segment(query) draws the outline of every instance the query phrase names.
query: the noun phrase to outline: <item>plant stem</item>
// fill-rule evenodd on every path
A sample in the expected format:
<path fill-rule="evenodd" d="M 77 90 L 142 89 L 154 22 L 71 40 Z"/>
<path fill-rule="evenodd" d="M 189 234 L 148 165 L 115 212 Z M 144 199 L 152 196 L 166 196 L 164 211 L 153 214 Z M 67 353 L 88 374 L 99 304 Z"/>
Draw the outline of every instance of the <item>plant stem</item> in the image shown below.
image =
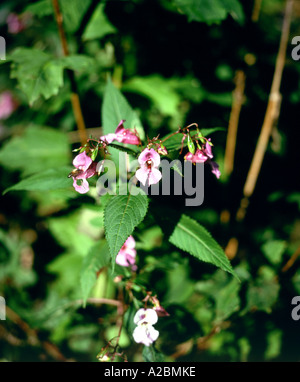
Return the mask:
<path fill-rule="evenodd" d="M 71 87 L 71 101 L 73 112 L 75 119 L 80 138 L 80 140 L 82 147 L 85 143 L 87 138 L 86 129 L 79 97 L 78 92 L 76 81 L 75 79 L 74 72 L 70 70 L 66 70 L 70 81 Z M 65 31 L 63 25 L 63 16 L 59 4 L 59 0 L 52 0 L 53 7 L 61 43 L 64 56 L 69 56 L 69 51 Z"/>
<path fill-rule="evenodd" d="M 245 73 L 241 70 L 237 70 L 235 78 L 235 88 L 233 92 L 233 102 L 230 117 L 227 138 L 226 145 L 224 163 L 224 171 L 228 176 L 232 173 L 234 166 L 234 161 L 236 142 L 238 126 L 240 113 L 243 102 L 245 85 Z"/>
<path fill-rule="evenodd" d="M 272 130 L 279 116 L 281 100 L 280 87 L 286 56 L 287 47 L 289 39 L 290 27 L 292 16 L 293 4 L 294 0 L 286 0 L 286 4 L 279 48 L 276 60 L 275 69 L 268 102 L 266 113 L 250 167 L 247 176 L 243 191 L 243 196 L 240 202 L 239 208 L 236 214 L 236 221 L 240 222 L 244 220 L 249 203 L 249 199 L 253 194 L 262 164 Z M 226 254 L 231 258 L 235 257 L 238 247 L 236 244 L 237 238 L 231 238 L 225 250 Z M 234 247 L 234 252 L 229 249 Z M 231 246 L 233 242 L 235 246 Z"/>

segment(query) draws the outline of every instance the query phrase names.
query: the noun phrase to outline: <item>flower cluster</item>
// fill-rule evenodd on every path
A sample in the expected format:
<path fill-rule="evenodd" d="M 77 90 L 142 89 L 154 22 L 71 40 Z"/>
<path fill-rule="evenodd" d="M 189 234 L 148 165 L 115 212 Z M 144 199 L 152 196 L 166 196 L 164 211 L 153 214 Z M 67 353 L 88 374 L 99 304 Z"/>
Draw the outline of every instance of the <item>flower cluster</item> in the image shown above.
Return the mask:
<path fill-rule="evenodd" d="M 73 164 L 75 168 L 68 176 L 73 178 L 73 185 L 76 191 L 82 194 L 88 192 L 89 188 L 89 184 L 86 179 L 92 177 L 96 172 L 97 163 L 88 156 L 85 151 L 76 156 L 73 161 Z"/>
<path fill-rule="evenodd" d="M 138 157 L 139 168 L 135 172 L 136 179 L 144 186 L 150 186 L 159 182 L 162 178 L 162 174 L 159 168 L 161 162 L 160 155 L 168 155 L 168 151 L 162 143 L 174 134 L 183 133 L 182 146 L 185 139 L 188 138 L 188 144 L 189 152 L 183 157 L 187 161 L 191 161 L 193 164 L 206 162 L 211 166 L 212 172 L 218 179 L 221 174 L 218 164 L 213 160 L 212 143 L 210 138 L 205 138 L 200 132 L 197 126 L 197 133 L 192 138 L 189 131 L 189 127 L 197 124 L 193 124 L 185 128 L 180 129 L 167 138 L 162 141 L 158 137 L 148 140 L 147 146 L 143 149 Z M 104 153 L 107 153 L 107 147 L 115 141 L 126 144 L 141 146 L 141 141 L 135 129 L 134 131 L 124 128 L 125 120 L 121 120 L 114 133 L 110 133 L 102 136 L 97 140 L 93 139 L 89 139 L 87 144 L 80 149 L 80 154 L 76 156 L 73 162 L 75 169 L 68 175 L 73 178 L 73 185 L 76 191 L 83 194 L 89 191 L 89 185 L 86 179 L 93 176 L 96 172 L 96 164 L 95 160 L 98 153 L 99 148 L 104 149 Z M 119 261 L 123 264 L 127 263 L 132 265 L 132 259 L 128 260 L 123 251 L 119 257 Z M 96 141 L 96 146 L 91 146 L 91 141 Z"/>
<path fill-rule="evenodd" d="M 156 341 L 159 335 L 159 331 L 158 331 L 152 326 L 157 323 L 158 319 L 158 315 L 154 309 L 144 308 L 140 308 L 136 313 L 133 320 L 135 325 L 137 325 L 133 332 L 133 337 L 136 343 L 142 343 L 146 346 L 151 345 L 155 341 Z"/>
<path fill-rule="evenodd" d="M 212 169 L 212 173 L 218 178 L 220 177 L 221 173 L 218 165 L 216 162 L 212 161 L 213 156 L 212 151 L 212 147 L 211 138 L 207 139 L 201 136 L 201 141 L 205 141 L 204 142 L 201 146 L 197 141 L 197 149 L 196 151 L 193 142 L 189 148 L 191 150 L 185 155 L 184 159 L 188 161 L 191 161 L 193 164 L 198 163 L 202 163 L 206 162 L 209 163 Z"/>

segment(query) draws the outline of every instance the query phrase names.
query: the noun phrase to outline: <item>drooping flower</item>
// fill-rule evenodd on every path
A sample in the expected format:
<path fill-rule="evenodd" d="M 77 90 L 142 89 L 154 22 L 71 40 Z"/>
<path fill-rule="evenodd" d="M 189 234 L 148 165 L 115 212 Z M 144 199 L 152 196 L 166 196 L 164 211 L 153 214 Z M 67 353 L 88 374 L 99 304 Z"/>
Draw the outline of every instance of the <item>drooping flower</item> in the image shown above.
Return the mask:
<path fill-rule="evenodd" d="M 101 140 L 109 144 L 116 140 L 117 141 L 121 143 L 125 143 L 129 144 L 138 145 L 140 144 L 140 140 L 136 133 L 128 129 L 125 129 L 123 124 L 126 120 L 121 120 L 115 131 L 115 133 L 110 133 L 100 137 Z"/>
<path fill-rule="evenodd" d="M 136 252 L 135 247 L 136 243 L 132 235 L 130 235 L 123 245 L 116 258 L 116 263 L 122 266 L 127 267 L 131 266 L 132 270 L 136 270 L 137 268 L 135 264 Z"/>
<path fill-rule="evenodd" d="M 140 308 L 136 313 L 134 317 L 134 322 L 137 326 L 133 332 L 133 337 L 136 343 L 142 343 L 146 346 L 151 345 L 155 341 L 156 341 L 159 335 L 159 331 L 156 330 L 153 326 L 158 320 L 158 315 L 154 309 L 150 309 Z"/>
<path fill-rule="evenodd" d="M 195 153 L 196 154 L 193 154 L 190 152 L 187 153 L 184 158 L 185 160 L 190 161 L 193 163 L 203 163 L 208 159 L 207 157 L 202 150 L 198 149 L 197 149 Z"/>
<path fill-rule="evenodd" d="M 189 152 L 185 155 L 184 159 L 190 161 L 195 164 L 196 163 L 202 163 L 206 162 L 210 165 L 212 169 L 212 173 L 218 178 L 222 175 L 219 169 L 219 165 L 216 162 L 212 161 L 213 156 L 212 149 L 211 139 L 210 138 L 206 140 L 205 144 L 202 145 L 202 147 L 197 149 L 194 155 L 190 152 Z"/>
<path fill-rule="evenodd" d="M 13 112 L 16 108 L 17 107 L 17 103 L 13 97 L 10 91 L 5 91 L 1 94 L 0 95 L 0 120 L 3 120 L 8 118 Z"/>
<path fill-rule="evenodd" d="M 132 132 L 131 130 L 127 129 L 124 128 L 123 124 L 125 121 L 126 120 L 121 120 L 115 132 L 116 136 L 116 140 L 121 143 L 126 143 L 134 145 L 138 145 L 140 144 L 140 140 L 136 133 L 137 132 Z"/>
<path fill-rule="evenodd" d="M 73 164 L 75 168 L 70 174 L 69 177 L 73 176 L 73 185 L 76 191 L 83 194 L 89 191 L 89 184 L 86 179 L 92 177 L 96 172 L 97 163 L 92 160 L 85 151 L 74 157 Z M 77 183 L 79 179 L 79 184 Z"/>
<path fill-rule="evenodd" d="M 143 152 L 139 155 L 138 160 L 140 167 L 136 172 L 136 178 L 145 186 L 146 186 L 147 181 L 150 187 L 150 185 L 158 183 L 162 177 L 162 175 L 158 168 L 160 164 L 160 156 L 153 148 L 149 149 L 147 148 L 142 151 Z"/>

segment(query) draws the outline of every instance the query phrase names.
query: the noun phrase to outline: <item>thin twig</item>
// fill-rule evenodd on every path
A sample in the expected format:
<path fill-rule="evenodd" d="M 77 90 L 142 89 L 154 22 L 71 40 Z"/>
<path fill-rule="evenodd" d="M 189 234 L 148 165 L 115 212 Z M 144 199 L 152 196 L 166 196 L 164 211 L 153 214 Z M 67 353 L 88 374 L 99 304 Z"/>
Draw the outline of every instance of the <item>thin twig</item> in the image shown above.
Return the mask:
<path fill-rule="evenodd" d="M 68 74 L 71 86 L 71 101 L 73 112 L 77 126 L 80 137 L 82 147 L 85 143 L 87 138 L 86 132 L 86 128 L 84 120 L 77 87 L 75 79 L 74 72 L 70 70 L 67 70 L 67 74 Z M 61 43 L 64 56 L 69 56 L 69 51 L 65 31 L 63 25 L 63 15 L 60 8 L 58 0 L 52 0 L 54 11 L 56 21 L 60 38 Z"/>
<path fill-rule="evenodd" d="M 280 87 L 284 67 L 286 58 L 286 54 L 289 37 L 291 20 L 292 18 L 293 0 L 286 0 L 286 4 L 278 54 L 277 55 L 274 74 L 270 93 L 266 112 L 264 120 L 250 167 L 243 190 L 243 196 L 241 200 L 239 208 L 236 215 L 236 221 L 241 222 L 245 217 L 250 198 L 254 191 L 259 174 L 272 130 L 273 127 L 279 116 L 281 100 Z M 231 240 L 227 243 L 230 244 Z"/>
<path fill-rule="evenodd" d="M 224 162 L 224 171 L 228 176 L 232 173 L 234 165 L 234 160 L 237 134 L 239 119 L 244 97 L 245 81 L 245 73 L 241 70 L 237 70 L 235 78 L 235 88 L 233 92 L 233 99 L 232 108 L 230 116 L 227 137 L 225 153 Z"/>
<path fill-rule="evenodd" d="M 258 21 L 261 7 L 262 0 L 255 0 L 254 7 L 253 6 L 252 16 L 251 18 L 252 22 L 256 22 Z"/>
<path fill-rule="evenodd" d="M 288 261 L 287 262 L 281 270 L 283 272 L 287 272 L 293 265 L 296 261 L 297 259 L 300 255 L 300 246 L 299 246 Z"/>
<path fill-rule="evenodd" d="M 19 327 L 27 336 L 27 340 L 30 345 L 35 346 L 41 346 L 46 352 L 49 355 L 57 361 L 67 361 L 66 357 L 64 356 L 56 346 L 48 341 L 41 341 L 38 337 L 37 331 L 33 329 L 15 312 L 11 308 L 7 306 L 6 311 L 7 318 Z"/>

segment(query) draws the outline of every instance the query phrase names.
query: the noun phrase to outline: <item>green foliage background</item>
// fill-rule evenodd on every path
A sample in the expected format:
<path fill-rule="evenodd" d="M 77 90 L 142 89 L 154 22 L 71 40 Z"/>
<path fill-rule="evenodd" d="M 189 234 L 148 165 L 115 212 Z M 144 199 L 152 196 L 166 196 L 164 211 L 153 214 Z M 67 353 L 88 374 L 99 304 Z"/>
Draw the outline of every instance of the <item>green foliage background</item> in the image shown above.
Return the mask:
<path fill-rule="evenodd" d="M 154 348 L 146 349 L 132 341 L 133 319 L 142 289 L 136 288 L 136 304 L 127 310 L 119 345 L 130 361 L 299 361 L 300 322 L 291 320 L 292 298 L 300 293 L 299 259 L 286 273 L 281 270 L 298 248 L 300 240 L 299 215 L 300 204 L 297 129 L 299 110 L 300 63 L 292 60 L 289 44 L 281 89 L 282 95 L 281 115 L 271 139 L 254 194 L 244 222 L 223 224 L 220 217 L 223 210 L 236 211 L 263 120 L 269 94 L 280 37 L 285 1 L 263 0 L 258 22 L 250 20 L 255 1 L 187 0 L 60 1 L 70 53 L 69 57 L 63 57 L 51 0 L 33 1 L 3 1 L 0 6 L 0 34 L 6 38 L 7 59 L 0 64 L 0 93 L 9 89 L 18 101 L 18 108 L 9 118 L 0 122 L 0 163 L 1 189 L 0 236 L 0 295 L 5 297 L 9 310 L 7 320 L 0 323 L 0 359 L 4 361 L 39 361 L 68 360 L 97 362 L 96 356 L 107 342 L 118 334 L 116 306 L 91 304 L 87 298 L 117 298 L 121 290 L 113 278 L 124 271 L 117 265 L 111 269 L 109 252 L 114 259 L 125 237 L 117 237 L 109 228 L 112 215 L 122 209 L 122 200 L 96 196 L 93 188 L 86 196 L 77 194 L 67 176 L 72 167 L 72 150 L 80 145 L 70 101 L 71 85 L 66 71 L 74 73 L 88 131 L 99 135 L 113 132 L 120 120 L 126 119 L 126 128 L 136 127 L 142 137 L 163 136 L 193 122 L 213 136 L 215 157 L 223 173 L 219 182 L 206 170 L 204 204 L 195 208 L 185 208 L 180 198 L 154 198 L 144 204 L 144 209 L 128 229 L 132 230 L 137 243 L 138 269 L 136 283 L 155 293 L 170 316 L 160 318 L 156 327 L 161 333 Z M 236 70 L 244 70 L 246 77 L 245 100 L 240 117 L 234 172 L 230 178 L 224 175 L 223 161 L 234 86 L 233 80 Z M 8 33 L 6 19 L 10 12 L 31 14 L 26 28 L 18 34 Z M 220 261 L 229 239 L 234 236 L 239 238 L 239 249 L 231 264 Z M 299 24 L 300 9 L 297 3 L 294 8 L 291 36 L 300 35 Z M 169 149 L 178 147 L 178 142 L 172 140 Z"/>

